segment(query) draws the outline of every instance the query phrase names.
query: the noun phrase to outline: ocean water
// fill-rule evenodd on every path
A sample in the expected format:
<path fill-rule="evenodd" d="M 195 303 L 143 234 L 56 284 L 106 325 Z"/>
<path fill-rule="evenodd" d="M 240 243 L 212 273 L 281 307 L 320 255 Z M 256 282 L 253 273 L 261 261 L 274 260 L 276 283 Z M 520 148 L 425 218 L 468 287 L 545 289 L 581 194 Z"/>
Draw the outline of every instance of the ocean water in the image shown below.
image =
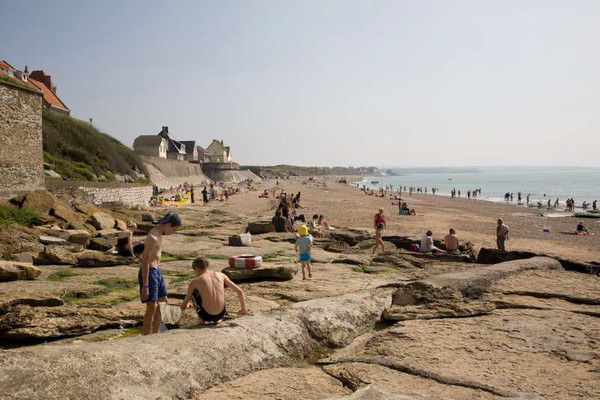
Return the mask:
<path fill-rule="evenodd" d="M 524 203 L 526 194 L 530 194 L 530 203 L 539 201 L 546 202 L 551 198 L 553 204 L 557 197 L 563 206 L 565 200 L 572 197 L 578 206 L 584 201 L 590 203 L 595 200 L 600 200 L 600 168 L 550 167 L 507 167 L 505 168 L 477 168 L 477 172 L 409 173 L 404 175 L 379 177 L 365 177 L 362 183 L 372 189 L 376 189 L 392 184 L 395 191 L 399 185 L 428 188 L 429 195 L 432 187 L 438 187 L 440 195 L 450 195 L 450 191 L 454 188 L 461 191 L 461 197 L 467 197 L 467 190 L 482 189 L 480 199 L 492 201 L 504 201 L 505 192 L 514 193 L 514 203 L 517 203 L 517 193 L 521 192 Z"/>

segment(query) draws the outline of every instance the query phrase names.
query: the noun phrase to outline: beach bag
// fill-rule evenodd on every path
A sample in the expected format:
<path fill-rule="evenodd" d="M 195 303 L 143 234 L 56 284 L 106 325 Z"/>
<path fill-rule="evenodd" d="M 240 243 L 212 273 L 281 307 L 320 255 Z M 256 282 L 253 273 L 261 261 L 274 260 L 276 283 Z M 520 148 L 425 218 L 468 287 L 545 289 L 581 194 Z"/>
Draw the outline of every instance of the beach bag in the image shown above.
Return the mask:
<path fill-rule="evenodd" d="M 410 250 L 415 252 L 419 252 L 420 251 L 420 247 L 419 244 L 411 244 L 410 246 Z"/>

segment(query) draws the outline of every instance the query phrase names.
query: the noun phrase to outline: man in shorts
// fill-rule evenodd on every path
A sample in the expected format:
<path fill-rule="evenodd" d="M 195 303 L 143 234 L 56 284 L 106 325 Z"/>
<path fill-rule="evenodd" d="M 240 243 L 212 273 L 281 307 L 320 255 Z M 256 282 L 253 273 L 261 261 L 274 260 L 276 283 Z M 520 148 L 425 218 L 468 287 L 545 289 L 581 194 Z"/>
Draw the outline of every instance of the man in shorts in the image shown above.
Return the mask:
<path fill-rule="evenodd" d="M 191 281 L 185 298 L 180 307 L 184 310 L 193 304 L 196 310 L 200 324 L 210 323 L 219 324 L 227 313 L 224 294 L 224 290 L 225 286 L 229 287 L 237 293 L 240 303 L 239 317 L 247 313 L 243 290 L 234 283 L 224 274 L 220 272 L 213 271 L 209 269 L 209 260 L 202 255 L 193 260 L 192 267 L 197 278 Z"/>
<path fill-rule="evenodd" d="M 159 220 L 158 226 L 149 231 L 145 241 L 145 247 L 142 257 L 142 263 L 138 275 L 138 281 L 140 285 L 140 298 L 141 302 L 146 304 L 146 309 L 143 321 L 143 334 L 148 335 L 152 333 L 157 333 L 161 323 L 160 308 L 158 302 L 167 302 L 167 290 L 164 278 L 160 269 L 160 262 L 162 250 L 162 243 L 163 235 L 169 235 L 175 232 L 181 225 L 181 218 L 175 213 L 169 213 Z"/>

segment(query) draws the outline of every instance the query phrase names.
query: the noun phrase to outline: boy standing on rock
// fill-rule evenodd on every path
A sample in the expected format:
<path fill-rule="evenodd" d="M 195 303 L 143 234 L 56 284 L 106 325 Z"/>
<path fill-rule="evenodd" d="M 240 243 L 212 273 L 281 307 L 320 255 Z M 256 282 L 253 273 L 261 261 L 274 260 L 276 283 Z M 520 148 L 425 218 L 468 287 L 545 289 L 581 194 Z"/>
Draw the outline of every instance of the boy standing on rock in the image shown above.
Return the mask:
<path fill-rule="evenodd" d="M 308 277 L 312 279 L 311 267 L 312 253 L 311 255 L 313 239 L 311 235 L 309 235 L 308 227 L 304 224 L 299 227 L 298 232 L 300 236 L 296 240 L 295 250 L 299 253 L 299 257 L 302 267 L 303 280 L 306 280 L 306 273 L 308 273 Z"/>
<path fill-rule="evenodd" d="M 208 322 L 219 324 L 222 320 L 227 312 L 225 303 L 224 292 L 224 287 L 227 286 L 233 289 L 238 295 L 240 303 L 240 310 L 237 316 L 241 316 L 247 313 L 243 290 L 234 283 L 224 274 L 220 272 L 213 271 L 209 269 L 209 260 L 203 256 L 199 256 L 192 262 L 192 267 L 197 278 L 191 281 L 185 298 L 180 307 L 184 310 L 189 307 L 192 300 L 196 310 L 200 324 L 204 324 Z"/>
<path fill-rule="evenodd" d="M 146 304 L 146 309 L 143 321 L 143 334 L 148 335 L 152 333 L 157 333 L 161 323 L 160 308 L 158 302 L 167 302 L 167 290 L 164 278 L 160 269 L 160 262 L 162 250 L 162 243 L 163 235 L 169 235 L 175 232 L 181 225 L 181 218 L 175 213 L 171 212 L 166 215 L 160 220 L 158 226 L 149 231 L 145 241 L 145 249 L 142 255 L 142 263 L 138 275 L 138 281 L 140 285 L 140 298 L 141 302 Z"/>

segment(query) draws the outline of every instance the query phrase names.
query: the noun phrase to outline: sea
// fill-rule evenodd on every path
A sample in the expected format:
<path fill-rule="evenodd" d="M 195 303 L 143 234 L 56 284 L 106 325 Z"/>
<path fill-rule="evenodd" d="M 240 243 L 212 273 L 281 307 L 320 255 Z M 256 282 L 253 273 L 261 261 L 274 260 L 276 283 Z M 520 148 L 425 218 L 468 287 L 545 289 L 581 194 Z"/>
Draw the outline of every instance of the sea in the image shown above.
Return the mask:
<path fill-rule="evenodd" d="M 584 201 L 590 203 L 595 200 L 600 200 L 600 168 L 579 167 L 475 167 L 461 170 L 439 168 L 432 172 L 432 168 L 422 170 L 414 168 L 405 173 L 399 172 L 395 175 L 365 177 L 360 184 L 375 190 L 393 184 L 393 191 L 397 190 L 399 186 L 426 188 L 429 195 L 432 187 L 438 188 L 439 194 L 449 196 L 452 189 L 461 190 L 461 197 L 466 197 L 469 190 L 482 189 L 479 199 L 497 202 L 503 202 L 505 193 L 514 193 L 514 202 L 517 202 L 517 193 L 521 191 L 523 200 L 529 194 L 531 203 L 541 202 L 546 203 L 550 198 L 553 202 L 558 198 L 561 205 L 569 198 L 573 198 L 578 206 Z"/>

